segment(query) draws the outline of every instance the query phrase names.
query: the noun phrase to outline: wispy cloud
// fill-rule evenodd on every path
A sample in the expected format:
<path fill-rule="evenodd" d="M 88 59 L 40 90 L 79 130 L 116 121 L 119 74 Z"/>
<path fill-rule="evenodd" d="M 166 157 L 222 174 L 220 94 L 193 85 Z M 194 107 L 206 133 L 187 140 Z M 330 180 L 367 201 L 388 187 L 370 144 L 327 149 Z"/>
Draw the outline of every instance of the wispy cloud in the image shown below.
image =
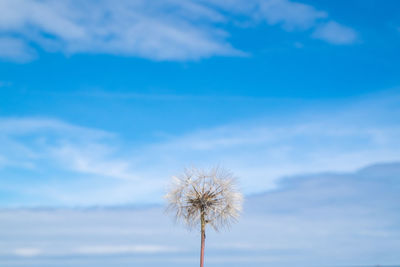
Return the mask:
<path fill-rule="evenodd" d="M 183 250 L 173 247 L 169 246 L 151 245 L 127 245 L 101 246 L 95 245 L 97 246 L 87 246 L 78 248 L 76 251 L 77 254 L 90 255 L 98 255 L 121 254 L 141 253 L 145 254 L 165 253 L 172 252 L 179 252 Z"/>
<path fill-rule="evenodd" d="M 140 57 L 155 60 L 194 60 L 214 56 L 242 56 L 247 54 L 235 47 L 228 41 L 229 33 L 225 26 L 230 23 L 241 24 L 240 17 L 253 24 L 265 22 L 271 25 L 279 25 L 287 31 L 304 30 L 315 27 L 319 21 L 327 20 L 328 14 L 309 5 L 286 0 L 250 1 L 239 0 L 225 1 L 204 0 L 200 1 L 178 1 L 172 0 L 151 2 L 138 0 L 109 1 L 109 0 L 83 2 L 74 0 L 57 1 L 51 0 L 40 1 L 18 0 L 0 0 L 0 7 L 3 12 L 0 21 L 0 58 L 22 62 L 33 60 L 36 56 L 36 52 L 30 44 L 34 44 L 49 52 L 61 52 L 66 54 L 85 53 L 101 53 Z M 317 30 L 326 32 L 322 39 L 335 44 L 348 43 L 351 38 L 349 27 L 328 24 L 324 29 Z M 334 36 L 338 38 L 333 42 Z"/>
<path fill-rule="evenodd" d="M 32 257 L 37 256 L 42 254 L 42 251 L 40 249 L 34 248 L 16 248 L 13 253 L 14 255 L 22 257 Z"/>
<path fill-rule="evenodd" d="M 316 29 L 312 36 L 317 39 L 320 39 L 333 44 L 340 45 L 345 45 L 352 44 L 356 42 L 358 38 L 357 33 L 353 29 L 343 25 L 337 23 L 333 21 L 323 24 L 319 25 Z"/>
<path fill-rule="evenodd" d="M 218 1 L 210 0 L 208 1 L 231 12 L 248 15 L 249 19 L 254 19 L 259 22 L 265 21 L 270 25 L 280 25 L 287 31 L 308 29 L 314 26 L 321 19 L 328 17 L 326 12 L 318 10 L 312 6 L 294 1 L 282 0 L 254 1 L 230 0 L 232 1 Z"/>
<path fill-rule="evenodd" d="M 38 247 L 19 247 L 9 250 L 9 253 L 0 250 L 0 254 L 11 256 L 16 256 L 20 258 L 56 257 L 63 257 L 70 256 L 68 257 L 83 256 L 104 256 L 127 255 L 137 255 L 166 254 L 186 251 L 183 249 L 171 246 L 148 244 L 134 244 L 122 245 L 118 244 L 100 245 L 96 244 L 94 245 L 78 246 L 74 248 L 69 246 L 67 249 L 56 249 L 38 244 L 34 244 Z"/>
<path fill-rule="evenodd" d="M 117 202 L 124 203 L 132 200 L 130 191 L 148 186 L 148 182 L 144 181 L 140 182 L 143 178 L 134 168 L 136 162 L 120 156 L 116 152 L 123 153 L 116 135 L 105 131 L 77 126 L 57 120 L 32 118 L 24 119 L 9 118 L 0 120 L 0 137 L 1 141 L 0 156 L 0 168 L 6 171 L 2 174 L 10 177 L 0 182 L 0 188 L 12 192 L 19 192 L 26 196 L 30 195 L 37 199 L 44 198 L 48 199 L 55 198 L 62 203 L 76 205 L 83 203 L 90 205 L 95 204 L 94 199 L 103 199 L 103 204 L 111 204 L 116 200 L 103 197 L 108 192 L 115 191 L 113 196 L 119 196 Z M 17 169 L 31 173 L 23 178 L 25 182 L 15 183 L 10 176 L 14 175 L 6 172 L 11 169 Z M 31 176 L 40 173 L 40 183 L 34 188 L 30 187 Z M 121 182 L 113 181 L 116 179 L 125 180 Z M 84 196 L 81 191 L 87 192 Z M 79 192 L 75 188 L 80 188 Z"/>
<path fill-rule="evenodd" d="M 28 40 L 38 44 L 48 51 L 61 51 L 67 54 L 86 52 L 95 53 L 106 53 L 142 57 L 157 60 L 178 60 L 195 59 L 217 55 L 237 55 L 242 54 L 225 41 L 225 33 L 209 24 L 223 19 L 221 14 L 195 2 L 159 1 L 148 2 L 144 1 L 95 1 L 84 2 L 71 0 L 63 1 L 28 1 L 22 0 L 14 1 L 4 0 L 0 2 L 4 15 L 0 21 L 0 29 L 19 35 Z M 17 51 L 5 55 L 18 60 L 27 59 L 27 50 L 22 48 L 26 44 L 22 39 L 18 41 Z M 7 44 L 3 39 L 3 47 Z"/>
<path fill-rule="evenodd" d="M 16 38 L 10 37 L 0 37 L 0 58 L 6 59 L 6 60 L 18 62 L 23 63 L 28 62 L 36 58 L 36 53 L 24 40 Z"/>
<path fill-rule="evenodd" d="M 0 189 L 12 195 L 25 195 L 17 202 L 10 201 L 9 205 L 77 205 L 107 205 L 140 202 L 159 202 L 169 176 L 191 164 L 207 166 L 214 165 L 219 163 L 234 170 L 239 177 L 246 194 L 273 189 L 281 176 L 328 171 L 352 171 L 370 163 L 400 160 L 400 147 L 397 141 L 400 135 L 400 129 L 394 120 L 400 115 L 400 108 L 396 103 L 398 96 L 391 94 L 387 96 L 370 96 L 347 103 L 334 103 L 330 108 L 322 109 L 317 105 L 301 112 L 297 112 L 277 122 L 272 122 L 266 118 L 259 118 L 253 121 L 244 121 L 177 135 L 167 136 L 157 142 L 149 142 L 136 146 L 128 145 L 130 141 L 115 134 L 100 130 L 76 126 L 58 120 L 42 119 L 4 119 L 0 121 L 0 172 L 7 178 L 0 181 Z M 35 181 L 30 178 L 40 176 Z M 12 182 L 19 178 L 19 183 Z"/>

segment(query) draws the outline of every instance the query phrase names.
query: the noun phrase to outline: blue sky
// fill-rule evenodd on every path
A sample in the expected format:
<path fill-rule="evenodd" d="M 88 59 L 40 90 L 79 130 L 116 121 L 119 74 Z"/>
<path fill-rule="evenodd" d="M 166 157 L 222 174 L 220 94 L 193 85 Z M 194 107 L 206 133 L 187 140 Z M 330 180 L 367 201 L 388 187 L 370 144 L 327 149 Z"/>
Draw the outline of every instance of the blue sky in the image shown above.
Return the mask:
<path fill-rule="evenodd" d="M 0 0 L 0 237 L 0 265 L 5 267 L 100 266 L 192 266 L 198 265 L 199 232 L 188 232 L 165 214 L 163 196 L 172 176 L 193 165 L 199 167 L 224 166 L 234 173 L 246 198 L 240 221 L 227 232 L 215 233 L 207 229 L 206 266 L 305 266 L 394 266 L 399 264 L 400 208 L 400 2 L 396 0 L 224 0 L 86 0 Z"/>
<path fill-rule="evenodd" d="M 170 176 L 191 165 L 210 166 L 220 163 L 236 173 L 246 195 L 274 189 L 282 176 L 324 172 L 350 172 L 377 162 L 394 162 L 399 160 L 400 77 L 399 72 L 400 52 L 400 4 L 396 1 L 290 1 L 286 0 L 244 1 L 142 1 L 47 1 L 1 0 L 0 5 L 0 136 L 0 198 L 2 207 L 118 205 L 160 203 Z"/>

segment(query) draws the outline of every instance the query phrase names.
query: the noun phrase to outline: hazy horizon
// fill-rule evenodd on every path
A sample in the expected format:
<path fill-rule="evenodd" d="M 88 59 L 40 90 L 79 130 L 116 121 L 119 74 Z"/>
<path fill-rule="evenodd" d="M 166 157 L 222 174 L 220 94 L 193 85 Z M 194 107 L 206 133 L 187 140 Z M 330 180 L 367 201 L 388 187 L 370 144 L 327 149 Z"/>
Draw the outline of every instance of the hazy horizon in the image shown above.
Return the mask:
<path fill-rule="evenodd" d="M 368 166 L 353 173 L 343 173 L 339 174 L 327 173 L 289 177 L 283 180 L 276 190 L 246 198 L 243 213 L 238 223 L 226 230 L 216 233 L 209 227 L 207 233 L 206 262 L 208 266 L 240 266 L 244 264 L 254 266 L 365 266 L 397 266 L 400 229 L 398 224 L 400 204 L 399 189 L 400 162 Z M 126 266 L 139 264 L 143 266 L 173 266 L 198 265 L 199 234 L 196 230 L 188 231 L 181 223 L 174 223 L 173 217 L 165 212 L 165 204 L 144 208 L 114 207 L 93 208 L 13 209 L 0 209 L 0 234 L 3 238 L 0 244 L 0 265 L 5 266 L 92 266 Z"/>

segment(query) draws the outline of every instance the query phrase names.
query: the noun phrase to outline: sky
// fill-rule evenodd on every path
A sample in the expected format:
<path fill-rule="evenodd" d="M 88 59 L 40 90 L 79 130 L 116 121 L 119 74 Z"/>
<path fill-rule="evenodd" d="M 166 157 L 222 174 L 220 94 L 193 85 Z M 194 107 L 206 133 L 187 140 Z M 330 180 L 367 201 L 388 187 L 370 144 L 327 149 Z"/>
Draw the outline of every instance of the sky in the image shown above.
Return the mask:
<path fill-rule="evenodd" d="M 399 265 L 400 260 L 398 252 L 400 236 L 400 141 L 400 2 L 396 0 L 224 0 L 96 0 L 0 0 L 0 265 L 5 267 L 136 266 L 194 266 L 198 264 L 199 233 L 187 231 L 164 212 L 164 196 L 172 177 L 193 166 L 204 168 L 219 166 L 232 170 L 246 198 L 241 220 L 228 231 L 206 233 L 206 266 L 302 267 Z"/>
<path fill-rule="evenodd" d="M 273 189 L 282 176 L 328 171 L 353 171 L 373 163 L 398 161 L 400 157 L 399 142 L 400 83 L 399 68 L 400 21 L 398 14 L 400 7 L 397 1 L 324 1 L 252 0 L 151 1 L 52 1 L 0 0 L 0 41 L 0 207 L 135 205 L 160 203 L 170 177 L 191 166 L 209 167 L 220 165 L 232 170 L 238 177 L 243 191 L 248 195 Z"/>

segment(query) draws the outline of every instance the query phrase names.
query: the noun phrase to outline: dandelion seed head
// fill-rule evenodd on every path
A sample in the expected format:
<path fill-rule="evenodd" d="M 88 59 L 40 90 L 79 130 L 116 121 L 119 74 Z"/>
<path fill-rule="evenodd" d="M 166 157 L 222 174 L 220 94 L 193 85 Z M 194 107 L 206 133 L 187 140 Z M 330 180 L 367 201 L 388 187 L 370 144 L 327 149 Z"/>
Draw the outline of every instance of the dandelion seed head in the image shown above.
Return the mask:
<path fill-rule="evenodd" d="M 228 227 L 237 220 L 241 212 L 243 199 L 242 195 L 237 189 L 234 178 L 232 173 L 224 169 L 216 167 L 209 170 L 204 170 L 195 168 L 187 169 L 179 176 L 173 177 L 172 183 L 169 192 L 165 197 L 168 202 L 167 212 L 174 212 L 175 218 L 179 221 L 183 221 L 189 228 L 193 228 L 199 225 L 202 212 L 206 223 L 209 224 L 217 231 L 224 227 Z"/>

